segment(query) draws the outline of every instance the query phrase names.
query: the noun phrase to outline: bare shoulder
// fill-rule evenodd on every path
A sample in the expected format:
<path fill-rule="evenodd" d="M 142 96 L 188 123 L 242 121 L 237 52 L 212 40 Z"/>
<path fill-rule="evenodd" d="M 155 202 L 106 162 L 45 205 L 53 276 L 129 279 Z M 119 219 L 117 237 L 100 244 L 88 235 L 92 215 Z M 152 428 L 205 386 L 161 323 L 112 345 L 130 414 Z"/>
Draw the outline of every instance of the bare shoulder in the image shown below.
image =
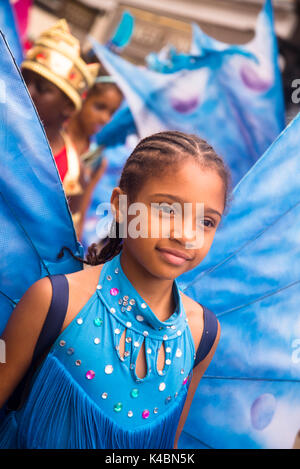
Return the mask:
<path fill-rule="evenodd" d="M 100 274 L 103 267 L 103 265 L 99 265 L 95 266 L 89 266 L 79 271 L 65 275 L 68 281 L 69 287 L 69 300 L 68 307 L 64 323 L 63 324 L 62 331 L 68 326 L 75 317 L 94 294 L 99 281 Z"/>

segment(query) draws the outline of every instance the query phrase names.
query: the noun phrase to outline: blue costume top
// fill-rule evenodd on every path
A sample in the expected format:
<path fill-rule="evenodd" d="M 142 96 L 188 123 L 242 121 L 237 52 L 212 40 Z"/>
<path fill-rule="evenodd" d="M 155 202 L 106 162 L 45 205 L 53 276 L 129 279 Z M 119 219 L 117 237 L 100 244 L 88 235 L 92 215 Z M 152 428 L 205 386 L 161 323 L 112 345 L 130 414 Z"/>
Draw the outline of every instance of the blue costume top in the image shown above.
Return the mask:
<path fill-rule="evenodd" d="M 66 329 L 60 334 L 34 378 L 28 399 L 20 410 L 10 412 L 0 428 L 0 448 L 172 448 L 179 420 L 187 394 L 188 384 L 195 358 L 194 344 L 176 281 L 173 290 L 176 307 L 174 312 L 168 320 L 161 322 L 151 310 L 124 274 L 118 255 L 103 266 L 96 291 Z M 147 371 L 145 378 L 139 378 L 135 371 L 136 359 L 144 342 Z M 157 370 L 157 357 L 163 343 L 165 350 L 165 362 L 163 370 Z M 125 357 L 119 355 L 119 342 L 125 330 Z"/>

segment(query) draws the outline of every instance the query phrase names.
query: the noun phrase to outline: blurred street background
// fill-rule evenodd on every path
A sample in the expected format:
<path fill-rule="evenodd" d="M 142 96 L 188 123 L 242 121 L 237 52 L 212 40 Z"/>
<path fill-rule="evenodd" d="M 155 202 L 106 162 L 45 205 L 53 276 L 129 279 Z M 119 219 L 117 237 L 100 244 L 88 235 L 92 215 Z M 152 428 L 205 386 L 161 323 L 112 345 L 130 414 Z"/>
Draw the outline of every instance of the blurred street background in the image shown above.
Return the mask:
<path fill-rule="evenodd" d="M 80 39 L 83 49 L 89 48 L 88 35 L 92 36 L 101 43 L 105 43 L 111 36 L 117 26 L 124 11 L 128 11 L 135 16 L 135 28 L 130 42 L 122 51 L 120 55 L 136 64 L 144 64 L 145 57 L 151 52 L 160 50 L 169 43 L 176 47 L 178 51 L 187 52 L 190 47 L 192 37 L 191 22 L 195 22 L 209 35 L 221 41 L 233 44 L 243 44 L 249 42 L 254 35 L 254 30 L 257 16 L 263 5 L 263 0 L 132 0 L 125 1 L 110 0 L 33 0 L 28 19 L 27 36 L 31 42 L 59 18 L 65 18 L 69 24 L 73 33 Z M 298 111 L 299 106 L 291 101 L 293 79 L 300 78 L 300 0 L 274 0 L 273 4 L 275 15 L 275 28 L 278 41 L 280 56 L 280 65 L 282 73 L 287 120 L 291 119 Z"/>

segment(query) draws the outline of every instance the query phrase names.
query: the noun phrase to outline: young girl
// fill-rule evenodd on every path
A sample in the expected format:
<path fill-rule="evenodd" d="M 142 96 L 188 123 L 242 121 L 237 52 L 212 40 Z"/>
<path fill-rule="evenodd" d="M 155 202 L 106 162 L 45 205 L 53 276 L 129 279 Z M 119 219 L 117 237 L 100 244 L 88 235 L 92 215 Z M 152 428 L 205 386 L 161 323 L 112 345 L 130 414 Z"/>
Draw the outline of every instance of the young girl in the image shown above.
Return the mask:
<path fill-rule="evenodd" d="M 36 370 L 18 410 L 10 410 L 0 428 L 0 448 L 176 448 L 197 386 L 212 358 L 220 336 L 220 326 L 213 313 L 181 292 L 175 278 L 198 265 L 208 253 L 225 207 L 228 193 L 228 175 L 223 163 L 208 144 L 197 137 L 177 132 L 162 132 L 146 138 L 139 143 L 125 164 L 119 186 L 113 190 L 111 201 L 115 214 L 117 235 L 134 220 L 129 208 L 137 201 L 148 209 L 148 229 L 155 223 L 162 225 L 166 212 L 171 218 L 169 237 L 128 236 L 130 229 L 124 230 L 127 236 L 112 238 L 99 254 L 96 246 L 91 246 L 87 258 L 91 267 L 75 273 L 43 278 L 32 285 L 17 305 L 8 323 L 3 336 L 6 344 L 6 364 L 0 364 L 0 408 L 8 401 L 8 407 L 15 407 L 9 398 L 28 369 L 42 342 L 52 329 L 54 317 L 57 332 L 46 340 L 52 346 Z M 184 209 L 186 203 L 193 207 L 193 227 L 204 232 L 203 244 L 192 246 L 190 232 L 178 234 L 173 207 L 175 203 Z M 194 208 L 198 202 L 204 205 L 204 216 L 196 221 Z M 119 203 L 120 195 L 127 196 L 128 214 Z"/>

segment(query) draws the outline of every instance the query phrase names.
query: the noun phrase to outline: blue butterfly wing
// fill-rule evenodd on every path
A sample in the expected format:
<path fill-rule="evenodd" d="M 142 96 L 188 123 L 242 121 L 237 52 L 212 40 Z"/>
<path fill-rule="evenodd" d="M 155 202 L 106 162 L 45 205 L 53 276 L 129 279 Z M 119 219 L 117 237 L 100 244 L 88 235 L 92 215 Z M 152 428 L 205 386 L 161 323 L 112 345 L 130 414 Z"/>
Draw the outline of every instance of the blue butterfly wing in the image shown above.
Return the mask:
<path fill-rule="evenodd" d="M 291 448 L 300 427 L 300 326 L 299 313 L 300 291 L 300 253 L 299 244 L 300 222 L 300 198 L 299 185 L 300 169 L 299 148 L 300 114 L 285 130 L 251 169 L 236 187 L 231 207 L 225 217 L 208 256 L 198 268 L 180 277 L 181 286 L 185 293 L 214 311 L 221 324 L 221 337 L 217 351 L 196 392 L 180 443 L 184 447 L 241 448 Z"/>
<path fill-rule="evenodd" d="M 15 305 L 31 284 L 45 275 L 71 272 L 82 269 L 82 263 L 75 260 L 67 252 L 60 260 L 56 257 L 63 246 L 67 246 L 76 255 L 82 255 L 82 248 L 77 240 L 67 202 L 58 172 L 45 133 L 16 63 L 2 34 L 0 38 L 0 122 L 1 162 L 0 185 L 0 244 L 2 253 L 0 267 L 0 333 L 2 332 Z"/>

